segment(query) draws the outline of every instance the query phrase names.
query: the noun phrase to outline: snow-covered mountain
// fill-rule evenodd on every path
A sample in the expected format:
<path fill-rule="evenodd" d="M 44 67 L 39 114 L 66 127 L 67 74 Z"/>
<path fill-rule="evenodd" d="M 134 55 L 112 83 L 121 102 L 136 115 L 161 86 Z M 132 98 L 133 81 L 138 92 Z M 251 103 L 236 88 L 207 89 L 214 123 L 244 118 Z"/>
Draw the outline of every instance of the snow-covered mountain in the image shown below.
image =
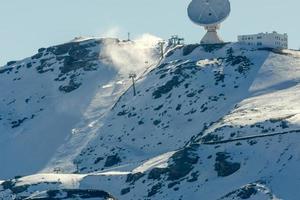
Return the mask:
<path fill-rule="evenodd" d="M 148 66 L 154 62 L 156 49 L 144 43 L 146 37 L 139 39 L 136 43 L 120 41 L 116 39 L 89 39 L 76 41 L 48 48 L 42 48 L 36 55 L 18 62 L 10 62 L 0 69 L 0 89 L 1 93 L 0 120 L 0 178 L 8 178 L 17 175 L 31 174 L 43 169 L 54 155 L 58 148 L 66 144 L 66 140 L 72 137 L 74 141 L 84 146 L 84 142 L 88 140 L 93 136 L 90 123 L 100 126 L 97 122 L 114 103 L 117 99 L 128 87 L 128 71 L 121 69 L 121 62 L 131 61 L 132 67 L 138 73 L 143 72 L 145 63 L 144 58 L 148 58 Z M 133 57 L 133 51 L 139 51 L 139 58 L 135 58 L 136 53 Z M 151 42 L 153 38 L 147 37 Z M 79 146 L 75 151 L 80 151 Z M 75 136 L 80 137 L 76 141 Z"/>
<path fill-rule="evenodd" d="M 75 41 L 46 49 L 40 49 L 37 55 L 18 62 L 12 62 L 0 69 L 1 104 L 0 139 L 0 179 L 7 179 L 1 183 L 0 198 L 7 199 L 35 199 L 48 198 L 73 199 L 77 194 L 80 198 L 125 199 L 158 199 L 175 200 L 196 199 L 223 200 L 236 199 L 271 200 L 280 199 L 297 200 L 299 195 L 300 177 L 298 170 L 300 163 L 300 149 L 298 143 L 300 136 L 299 98 L 298 91 L 300 79 L 300 54 L 296 51 L 280 51 L 269 49 L 255 49 L 235 43 L 220 45 L 186 45 L 168 48 L 164 58 L 160 60 L 155 38 L 145 47 L 145 40 L 133 42 L 124 42 L 114 39 L 92 39 Z M 137 95 L 133 97 L 133 88 L 127 74 L 133 70 L 138 74 L 136 86 Z"/>

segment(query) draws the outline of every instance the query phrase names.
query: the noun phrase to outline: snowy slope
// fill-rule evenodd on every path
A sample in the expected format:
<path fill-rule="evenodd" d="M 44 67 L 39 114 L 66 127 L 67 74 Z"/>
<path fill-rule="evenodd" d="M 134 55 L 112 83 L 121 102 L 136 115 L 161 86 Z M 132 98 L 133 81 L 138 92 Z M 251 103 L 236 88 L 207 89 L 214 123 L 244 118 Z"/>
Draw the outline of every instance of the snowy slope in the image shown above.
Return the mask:
<path fill-rule="evenodd" d="M 131 90 L 124 94 L 104 122 L 104 126 L 99 130 L 100 135 L 87 146 L 79 157 L 81 172 L 89 172 L 101 170 L 114 166 L 131 165 L 150 158 L 182 147 L 207 126 L 223 117 L 238 103 L 248 95 L 248 91 L 259 69 L 270 52 L 262 51 L 256 51 L 240 50 L 238 45 L 227 45 L 226 47 L 218 49 L 211 53 L 207 52 L 200 47 L 188 54 L 190 46 L 177 50 L 157 67 L 137 83 L 137 96 L 133 98 Z M 188 55 L 183 56 L 183 52 Z"/>
<path fill-rule="evenodd" d="M 87 39 L 79 41 L 74 41 L 61 45 L 40 49 L 38 54 L 18 62 L 11 62 L 6 66 L 0 68 L 0 89 L 1 93 L 0 114 L 0 178 L 8 178 L 18 175 L 24 175 L 34 173 L 44 169 L 59 149 L 64 148 L 69 150 L 68 145 L 72 142 L 73 149 L 80 152 L 80 148 L 94 136 L 90 130 L 101 118 L 111 107 L 117 99 L 129 86 L 128 71 L 122 70 L 114 63 L 123 56 L 131 58 L 124 49 L 140 49 L 142 55 L 149 58 L 149 63 L 156 62 L 154 55 L 156 51 L 155 47 L 135 47 L 143 41 L 131 42 L 123 42 L 116 39 Z M 142 73 L 145 67 L 144 62 L 142 67 L 135 66 L 141 64 L 139 59 L 132 59 L 132 67 L 136 73 Z M 118 59 L 106 49 L 117 51 Z M 75 152 L 66 152 L 70 158 Z"/>
<path fill-rule="evenodd" d="M 137 96 L 133 97 L 133 92 L 128 83 L 118 89 L 118 82 L 126 79 L 121 72 L 112 70 L 113 78 L 104 83 L 96 83 L 103 85 L 97 90 L 76 90 L 70 94 L 78 93 L 74 98 L 81 96 L 82 91 L 95 91 L 78 123 L 72 125 L 73 135 L 61 143 L 48 158 L 48 164 L 43 168 L 43 173 L 7 180 L 1 183 L 0 198 L 8 199 L 49 197 L 49 193 L 72 199 L 71 195 L 80 193 L 91 198 L 95 194 L 103 194 L 102 198 L 133 199 L 150 199 L 183 200 L 192 199 L 227 200 L 231 199 L 272 200 L 284 199 L 299 200 L 300 176 L 298 172 L 300 164 L 300 151 L 298 143 L 300 137 L 298 92 L 300 76 L 300 57 L 298 52 L 292 51 L 281 52 L 268 49 L 253 49 L 233 43 L 231 44 L 203 46 L 197 45 L 180 46 L 168 52 L 159 64 L 140 77 L 137 83 Z M 86 84 L 94 79 L 86 78 Z"/>

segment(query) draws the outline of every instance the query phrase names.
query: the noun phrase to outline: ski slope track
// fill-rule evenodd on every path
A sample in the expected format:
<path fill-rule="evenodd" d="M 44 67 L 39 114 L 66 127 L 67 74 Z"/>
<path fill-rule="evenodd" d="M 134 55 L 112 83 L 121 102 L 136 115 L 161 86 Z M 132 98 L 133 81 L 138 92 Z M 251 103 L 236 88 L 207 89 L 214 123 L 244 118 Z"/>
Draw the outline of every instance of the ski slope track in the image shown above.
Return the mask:
<path fill-rule="evenodd" d="M 158 49 L 155 44 L 142 50 L 145 54 L 141 55 L 137 42 L 89 38 L 39 50 L 35 56 L 16 62 L 10 62 L 0 69 L 0 180 L 0 199 L 72 199 L 171 200 L 192 200 L 201 198 L 207 200 L 298 200 L 300 183 L 300 149 L 299 145 L 300 137 L 300 53 L 292 50 L 255 49 L 236 43 L 230 43 L 218 45 L 197 45 L 167 46 L 164 58 L 160 60 Z M 133 97 L 133 90 L 128 74 L 133 71 L 138 75 L 136 86 L 137 95 Z M 127 59 L 114 60 L 124 54 Z"/>

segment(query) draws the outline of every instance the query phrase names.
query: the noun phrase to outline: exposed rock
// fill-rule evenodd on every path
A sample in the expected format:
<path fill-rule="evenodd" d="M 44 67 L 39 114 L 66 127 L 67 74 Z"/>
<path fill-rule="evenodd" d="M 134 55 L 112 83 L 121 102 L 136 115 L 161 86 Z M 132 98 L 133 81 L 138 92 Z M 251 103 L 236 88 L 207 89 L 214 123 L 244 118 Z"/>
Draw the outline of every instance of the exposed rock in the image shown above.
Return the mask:
<path fill-rule="evenodd" d="M 121 162 L 121 158 L 117 155 L 119 154 L 114 154 L 116 155 L 108 156 L 106 159 L 106 163 L 105 161 L 104 167 L 110 167 L 115 165 Z"/>
<path fill-rule="evenodd" d="M 229 176 L 233 174 L 240 169 L 241 165 L 239 164 L 241 163 L 231 162 L 227 160 L 231 158 L 229 154 L 225 152 L 219 152 L 216 154 L 216 158 L 215 169 L 220 177 L 224 177 Z"/>

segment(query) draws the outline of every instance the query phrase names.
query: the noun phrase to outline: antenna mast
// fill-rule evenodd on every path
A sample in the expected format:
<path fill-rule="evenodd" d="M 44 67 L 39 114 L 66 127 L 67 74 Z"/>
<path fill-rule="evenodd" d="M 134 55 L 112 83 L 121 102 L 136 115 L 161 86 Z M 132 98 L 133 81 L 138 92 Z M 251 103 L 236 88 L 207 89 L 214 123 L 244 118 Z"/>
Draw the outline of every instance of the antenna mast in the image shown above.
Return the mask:
<path fill-rule="evenodd" d="M 129 31 L 128 33 L 128 37 L 127 41 L 131 41 L 130 36 L 131 36 Z"/>
<path fill-rule="evenodd" d="M 158 44 L 160 48 L 160 53 L 162 55 L 160 55 L 162 59 L 164 56 L 164 46 L 166 42 L 164 41 L 160 41 Z"/>
<path fill-rule="evenodd" d="M 133 94 L 135 97 L 136 95 L 135 81 L 135 78 L 138 76 L 134 73 L 130 73 L 129 76 L 129 78 L 133 79 L 132 80 Z"/>

